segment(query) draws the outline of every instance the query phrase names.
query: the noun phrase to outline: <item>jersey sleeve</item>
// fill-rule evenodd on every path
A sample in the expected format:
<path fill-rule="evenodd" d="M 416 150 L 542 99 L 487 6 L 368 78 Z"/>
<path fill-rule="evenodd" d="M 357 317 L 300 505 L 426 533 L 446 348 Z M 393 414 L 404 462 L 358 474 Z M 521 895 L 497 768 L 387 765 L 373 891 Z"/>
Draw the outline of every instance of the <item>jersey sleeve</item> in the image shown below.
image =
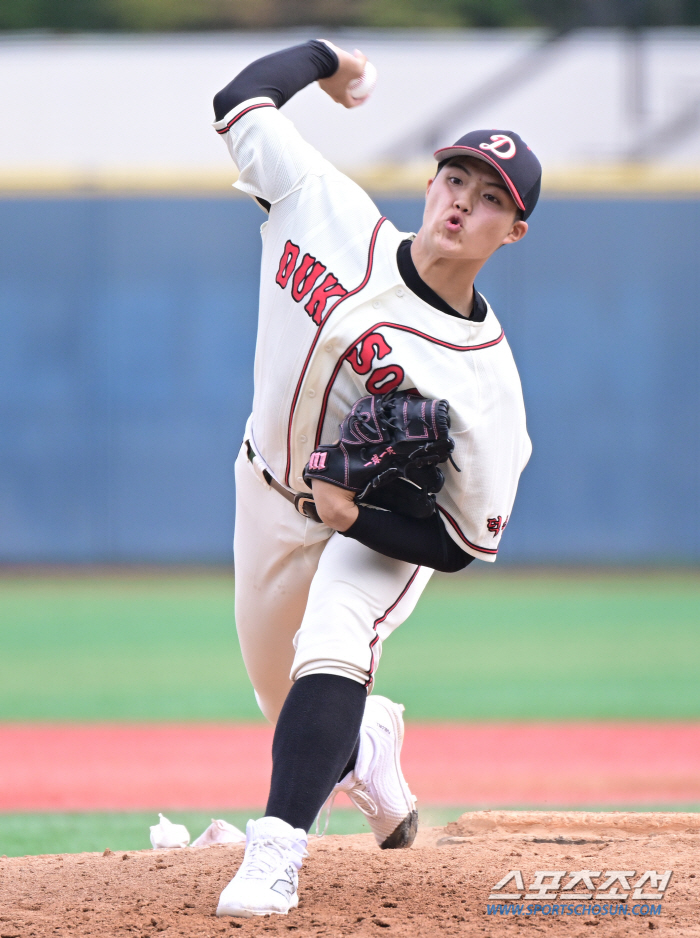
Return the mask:
<path fill-rule="evenodd" d="M 460 414 L 455 414 L 452 434 L 455 441 L 454 459 L 461 472 L 446 471 L 446 483 L 438 498 L 438 506 L 448 534 L 466 552 L 479 559 L 492 562 L 497 558 L 500 542 L 510 520 L 520 476 L 531 455 L 532 447 L 527 431 L 524 406 L 519 378 L 505 339 L 498 350 L 499 365 L 489 387 L 482 387 L 483 400 L 478 416 L 465 427 L 460 426 Z M 486 365 L 484 372 L 493 370 Z"/>
<path fill-rule="evenodd" d="M 223 138 L 239 173 L 235 187 L 253 197 L 274 204 L 302 187 L 309 174 L 322 172 L 325 161 L 321 155 L 302 138 L 292 123 L 279 112 L 270 98 L 260 97 L 242 102 L 214 124 L 214 128 Z"/>
<path fill-rule="evenodd" d="M 492 563 L 497 559 L 501 539 L 509 522 L 515 499 L 519 477 L 529 458 L 531 447 L 528 439 L 516 452 L 504 456 L 503 464 L 498 465 L 492 454 L 480 459 L 479 454 L 475 452 L 475 464 L 468 473 L 473 487 L 471 493 L 460 487 L 448 487 L 438 498 L 438 507 L 448 533 L 464 551 L 479 559 Z M 474 440 L 476 450 L 480 443 Z M 489 475 L 489 467 L 493 470 L 493 475 Z"/>

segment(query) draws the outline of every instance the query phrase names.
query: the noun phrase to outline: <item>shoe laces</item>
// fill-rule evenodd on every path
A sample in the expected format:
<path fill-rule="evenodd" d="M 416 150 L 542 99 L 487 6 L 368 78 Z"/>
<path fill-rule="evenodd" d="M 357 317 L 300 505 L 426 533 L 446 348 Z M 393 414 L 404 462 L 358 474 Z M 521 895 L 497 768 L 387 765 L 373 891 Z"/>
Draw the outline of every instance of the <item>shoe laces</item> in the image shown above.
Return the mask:
<path fill-rule="evenodd" d="M 368 817 L 376 817 L 379 813 L 378 805 L 368 790 L 367 779 L 371 776 L 379 756 L 381 740 L 371 726 L 363 728 L 363 732 L 370 737 L 372 744 L 372 755 L 368 763 L 362 766 L 357 765 L 349 774 L 350 782 L 340 782 L 336 785 L 320 811 L 316 823 L 316 835 L 322 837 L 326 834 L 334 804 L 337 794 L 344 791 L 355 805 Z M 325 820 L 323 831 L 319 832 L 321 817 L 325 810 Z"/>
<path fill-rule="evenodd" d="M 366 783 L 359 779 L 350 792 L 348 792 L 349 797 L 364 814 L 371 817 L 376 817 L 379 812 L 377 804 L 367 790 Z"/>
<path fill-rule="evenodd" d="M 246 876 L 252 879 L 263 879 L 270 874 L 280 865 L 291 861 L 298 871 L 302 865 L 302 858 L 307 857 L 309 853 L 304 849 L 300 854 L 291 839 L 278 837 L 259 837 L 251 841 L 247 847 L 245 856 Z"/>

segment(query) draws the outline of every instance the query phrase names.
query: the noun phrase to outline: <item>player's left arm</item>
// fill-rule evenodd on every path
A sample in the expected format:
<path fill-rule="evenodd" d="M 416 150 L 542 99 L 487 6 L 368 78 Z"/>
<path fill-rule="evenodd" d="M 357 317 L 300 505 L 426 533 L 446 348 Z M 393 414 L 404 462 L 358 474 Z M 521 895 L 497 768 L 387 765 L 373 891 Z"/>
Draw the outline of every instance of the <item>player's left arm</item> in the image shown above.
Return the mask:
<path fill-rule="evenodd" d="M 388 511 L 357 504 L 354 497 L 355 493 L 320 480 L 313 480 L 312 487 L 314 501 L 321 520 L 344 536 L 349 537 L 382 554 L 391 558 L 449 573 L 463 569 L 475 558 L 460 548 L 448 534 L 440 515 L 436 511 L 428 518 L 415 518 Z"/>

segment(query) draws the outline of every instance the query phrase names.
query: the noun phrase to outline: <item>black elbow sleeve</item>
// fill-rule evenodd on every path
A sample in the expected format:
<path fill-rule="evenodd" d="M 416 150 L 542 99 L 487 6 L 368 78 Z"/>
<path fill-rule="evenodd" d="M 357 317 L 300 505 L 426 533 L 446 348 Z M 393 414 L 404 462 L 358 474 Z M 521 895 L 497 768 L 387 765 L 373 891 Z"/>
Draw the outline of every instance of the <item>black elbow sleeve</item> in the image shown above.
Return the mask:
<path fill-rule="evenodd" d="M 445 552 L 445 556 L 443 562 L 440 567 L 434 567 L 434 569 L 447 573 L 454 573 L 466 568 L 474 559 L 473 555 L 468 554 L 460 549 L 453 541 L 454 549 Z"/>
<path fill-rule="evenodd" d="M 418 519 L 401 515 L 394 512 L 376 510 L 360 505 L 356 522 L 343 534 L 386 556 L 449 573 L 464 569 L 474 558 L 462 550 L 448 535 L 441 518 L 437 512 L 427 519 Z"/>
<path fill-rule="evenodd" d="M 215 119 L 219 120 L 244 101 L 257 97 L 268 97 L 272 99 L 276 107 L 280 108 L 297 92 L 314 81 L 331 76 L 338 68 L 338 55 L 323 42 L 312 40 L 307 43 L 282 50 L 260 58 L 246 67 L 223 89 L 214 96 L 213 102 Z"/>
<path fill-rule="evenodd" d="M 221 120 L 237 104 L 231 104 L 229 107 L 229 102 L 235 100 L 235 94 L 230 94 L 229 91 L 230 86 L 228 86 L 215 94 L 213 101 L 213 107 L 216 121 Z"/>

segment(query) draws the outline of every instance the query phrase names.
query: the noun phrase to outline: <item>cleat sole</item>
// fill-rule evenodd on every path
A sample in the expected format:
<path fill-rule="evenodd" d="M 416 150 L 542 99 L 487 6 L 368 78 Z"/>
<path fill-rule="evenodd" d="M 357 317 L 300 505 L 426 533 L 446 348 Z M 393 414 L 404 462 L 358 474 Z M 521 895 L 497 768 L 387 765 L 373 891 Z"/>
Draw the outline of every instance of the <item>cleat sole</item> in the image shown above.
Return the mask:
<path fill-rule="evenodd" d="M 380 849 L 402 849 L 410 847 L 413 843 L 416 837 L 418 829 L 418 812 L 414 810 L 410 813 L 384 841 L 380 845 Z"/>

